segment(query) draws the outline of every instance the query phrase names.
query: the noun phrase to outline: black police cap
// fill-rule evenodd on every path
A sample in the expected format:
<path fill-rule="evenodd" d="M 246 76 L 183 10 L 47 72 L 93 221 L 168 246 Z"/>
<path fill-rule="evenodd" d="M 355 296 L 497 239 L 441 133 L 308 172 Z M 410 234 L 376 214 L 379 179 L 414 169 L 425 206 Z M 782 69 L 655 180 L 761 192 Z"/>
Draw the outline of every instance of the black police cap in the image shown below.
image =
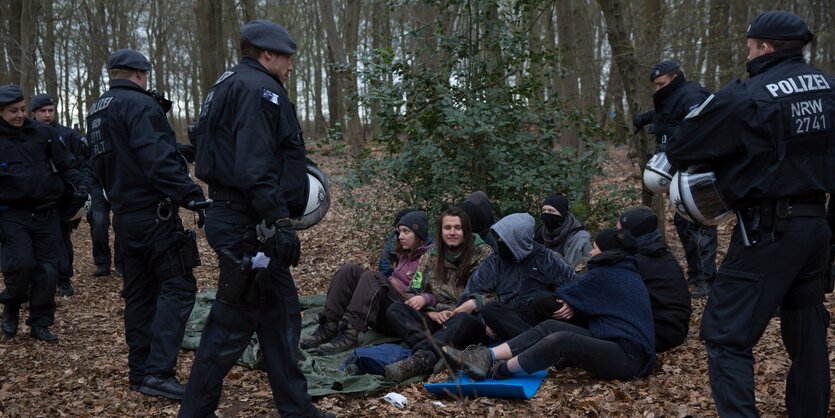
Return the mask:
<path fill-rule="evenodd" d="M 660 62 L 653 67 L 650 74 L 650 81 L 653 81 L 660 76 L 667 74 L 679 68 L 679 65 L 676 61 L 668 59 Z"/>
<path fill-rule="evenodd" d="M 747 38 L 752 38 L 778 40 L 801 40 L 806 44 L 812 40 L 814 36 L 803 19 L 792 13 L 784 11 L 775 10 L 765 12 L 755 18 L 749 25 L 746 35 Z"/>
<path fill-rule="evenodd" d="M 275 52 L 282 54 L 292 55 L 296 53 L 297 47 L 295 42 L 285 28 L 280 25 L 270 21 L 264 20 L 254 20 L 245 24 L 241 31 L 241 35 L 253 45 L 260 49 Z"/>
<path fill-rule="evenodd" d="M 52 98 L 49 94 L 41 93 L 43 94 L 38 94 L 34 96 L 30 99 L 30 103 L 29 110 L 34 111 L 42 107 L 49 105 L 54 105 L 54 102 Z"/>
<path fill-rule="evenodd" d="M 142 71 L 150 71 L 152 67 L 146 57 L 137 51 L 130 49 L 119 49 L 111 54 L 108 61 L 108 69 L 128 69 Z"/>
<path fill-rule="evenodd" d="M 4 107 L 11 104 L 19 102 L 25 99 L 22 91 L 19 86 L 12 84 L 8 84 L 0 87 L 0 108 Z"/>

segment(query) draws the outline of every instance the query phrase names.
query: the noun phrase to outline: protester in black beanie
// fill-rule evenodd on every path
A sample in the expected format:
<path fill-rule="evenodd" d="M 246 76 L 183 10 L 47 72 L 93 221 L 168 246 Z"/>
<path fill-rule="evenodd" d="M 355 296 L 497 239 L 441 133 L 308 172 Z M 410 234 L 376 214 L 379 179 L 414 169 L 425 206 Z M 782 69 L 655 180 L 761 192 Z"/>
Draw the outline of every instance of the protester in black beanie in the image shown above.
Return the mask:
<path fill-rule="evenodd" d="M 591 236 L 584 228 L 582 224 L 569 211 L 569 200 L 565 195 L 558 193 L 552 193 L 544 199 L 540 217 L 543 224 L 535 233 L 534 239 L 564 257 L 567 262 L 575 267 L 586 260 L 591 249 Z"/>

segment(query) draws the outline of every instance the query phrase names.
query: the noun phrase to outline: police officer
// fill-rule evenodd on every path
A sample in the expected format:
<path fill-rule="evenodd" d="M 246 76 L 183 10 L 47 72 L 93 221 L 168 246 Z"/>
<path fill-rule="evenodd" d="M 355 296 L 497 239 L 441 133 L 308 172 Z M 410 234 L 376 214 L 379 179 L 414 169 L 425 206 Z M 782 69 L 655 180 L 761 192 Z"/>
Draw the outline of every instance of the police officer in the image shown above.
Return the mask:
<path fill-rule="evenodd" d="M 179 413 L 180 417 L 211 417 L 219 403 L 223 379 L 250 341 L 253 332 L 257 333 L 276 407 L 282 417 L 309 417 L 328 416 L 314 407 L 307 392 L 307 381 L 297 364 L 301 322 L 298 294 L 289 267 L 298 264 L 301 244 L 288 218 L 303 214 L 307 184 L 306 153 L 301 128 L 284 86 L 293 68 L 292 56 L 296 51 L 296 43 L 282 26 L 264 19 L 246 23 L 241 32 L 241 62 L 221 75 L 211 88 L 202 106 L 198 129 L 196 175 L 209 184 L 209 194 L 213 202 L 207 212 L 206 237 L 219 256 L 220 273 L 217 297 L 205 326 Z M 271 259 L 266 268 L 253 269 L 249 259 L 262 251 Z"/>
<path fill-rule="evenodd" d="M 656 138 L 656 153 L 666 151 L 667 143 L 671 138 L 676 127 L 689 112 L 697 107 L 708 97 L 709 93 L 699 82 L 687 80 L 677 61 L 667 59 L 660 62 L 653 67 L 650 73 L 650 80 L 656 89 L 653 97 L 654 109 L 636 116 L 633 121 L 636 132 L 647 124 L 652 123 L 652 130 Z M 703 226 L 690 221 L 675 212 L 674 223 L 685 253 L 688 269 L 688 283 L 691 290 L 691 296 L 699 298 L 707 296 L 709 289 L 715 278 L 716 264 L 717 231 L 715 226 Z"/>
<path fill-rule="evenodd" d="M 729 83 L 681 122 L 667 150 L 672 165 L 682 168 L 695 164 L 711 163 L 723 201 L 738 215 L 727 255 L 720 267 L 704 313 L 700 334 L 706 344 L 713 397 L 721 416 L 756 416 L 752 350 L 779 306 L 781 334 L 791 361 L 786 387 L 786 409 L 791 417 L 827 417 L 830 392 L 830 370 L 826 336 L 830 316 L 824 306 L 823 277 L 827 261 L 830 233 L 824 218 L 824 193 L 835 191 L 835 180 L 830 169 L 835 165 L 835 96 L 831 78 L 804 62 L 802 47 L 814 38 L 803 19 L 787 11 L 767 11 L 754 19 L 747 30 L 749 80 Z"/>
<path fill-rule="evenodd" d="M 51 96 L 47 94 L 37 94 L 30 99 L 30 109 L 33 119 L 49 125 L 58 131 L 62 142 L 74 156 L 78 171 L 90 178 L 92 169 L 87 162 L 89 155 L 86 139 L 77 131 L 58 123 L 56 119 L 56 109 L 55 104 Z M 72 231 L 78 227 L 81 219 L 62 219 L 61 226 L 62 238 L 64 249 L 60 263 L 57 287 L 61 296 L 72 296 L 75 292 L 70 280 L 73 275 L 74 255 L 73 246 L 71 238 Z M 69 216 L 82 206 L 89 197 L 89 187 L 85 186 L 80 190 L 64 194 L 73 196 L 62 200 L 59 212 L 72 212 L 67 214 Z"/>
<path fill-rule="evenodd" d="M 108 61 L 110 89 L 93 104 L 87 115 L 88 138 L 94 167 L 112 206 L 114 230 L 120 243 L 124 266 L 125 331 L 129 352 L 129 381 L 131 389 L 149 395 L 180 399 L 185 389 L 175 378 L 175 366 L 186 323 L 195 301 L 196 282 L 191 269 L 199 264 L 194 232 L 184 230 L 178 212 L 179 207 L 195 208 L 197 203 L 205 200 L 202 189 L 188 177 L 187 165 L 177 152 L 174 135 L 167 121 L 165 105 L 170 103 L 156 97 L 146 89 L 151 66 L 143 55 L 133 50 L 122 49 L 112 53 Z"/>
<path fill-rule="evenodd" d="M 74 158 L 63 145 L 58 132 L 47 125 L 27 118 L 25 101 L 21 89 L 13 84 L 0 87 L 0 205 L 0 261 L 6 287 L 0 295 L 0 303 L 4 304 L 1 332 L 10 337 L 17 334 L 20 304 L 27 300 L 27 293 L 31 286 L 30 315 L 26 323 L 31 327 L 30 336 L 49 343 L 58 343 L 58 338 L 48 329 L 54 324 L 55 304 L 55 293 L 60 253 L 54 250 L 61 247 L 61 231 L 56 210 L 57 202 L 65 190 L 62 178 L 82 190 L 87 187 L 87 178 L 78 172 Z"/>

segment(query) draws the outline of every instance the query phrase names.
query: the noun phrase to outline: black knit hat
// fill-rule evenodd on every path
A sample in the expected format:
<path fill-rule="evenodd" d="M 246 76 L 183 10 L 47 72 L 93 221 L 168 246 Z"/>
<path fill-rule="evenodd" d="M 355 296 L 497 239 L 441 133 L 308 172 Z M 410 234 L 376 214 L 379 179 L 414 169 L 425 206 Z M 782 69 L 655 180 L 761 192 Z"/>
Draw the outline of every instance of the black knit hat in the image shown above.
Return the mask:
<path fill-rule="evenodd" d="M 417 209 L 411 208 L 404 208 L 399 211 L 395 214 L 394 223 L 395 228 L 400 224 L 398 224 L 404 215 L 411 212 L 417 211 Z"/>
<path fill-rule="evenodd" d="M 663 75 L 673 72 L 679 68 L 679 64 L 674 60 L 668 59 L 660 62 L 653 67 L 650 73 L 650 81 L 653 81 L 657 78 Z"/>
<path fill-rule="evenodd" d="M 19 86 L 12 84 L 8 84 L 0 87 L 0 108 L 4 107 L 11 104 L 24 100 L 23 93 Z"/>
<path fill-rule="evenodd" d="M 639 206 L 628 209 L 620 216 L 619 221 L 622 228 L 630 232 L 635 238 L 655 231 L 658 227 L 658 218 L 649 207 Z"/>
<path fill-rule="evenodd" d="M 621 230 L 614 228 L 609 228 L 598 233 L 595 239 L 595 243 L 602 252 L 607 251 L 618 250 L 625 251 L 633 254 L 636 249 L 636 245 L 634 237 L 627 231 Z"/>
<path fill-rule="evenodd" d="M 542 205 L 548 205 L 554 207 L 563 216 L 567 216 L 568 212 L 569 203 L 568 198 L 564 195 L 560 193 L 553 193 L 545 198 Z"/>
<path fill-rule="evenodd" d="M 49 105 L 54 105 L 54 102 L 52 98 L 49 94 L 42 93 L 34 96 L 30 99 L 30 104 L 29 108 L 32 112 L 42 107 Z"/>
<path fill-rule="evenodd" d="M 463 209 L 470 221 L 471 228 L 473 232 L 479 233 L 488 229 L 491 222 L 491 218 L 484 210 L 484 209 L 477 204 L 469 201 L 465 201 L 459 206 Z"/>
<path fill-rule="evenodd" d="M 805 44 L 810 42 L 814 37 L 807 24 L 803 19 L 796 15 L 786 11 L 775 10 L 762 13 L 751 21 L 746 34 L 746 38 L 752 38 L 778 40 L 801 40 Z"/>
<path fill-rule="evenodd" d="M 423 240 L 426 241 L 428 234 L 428 220 L 425 212 L 421 211 L 413 211 L 407 213 L 401 217 L 400 221 L 397 223 L 397 227 L 403 225 L 410 229 L 419 237 Z"/>

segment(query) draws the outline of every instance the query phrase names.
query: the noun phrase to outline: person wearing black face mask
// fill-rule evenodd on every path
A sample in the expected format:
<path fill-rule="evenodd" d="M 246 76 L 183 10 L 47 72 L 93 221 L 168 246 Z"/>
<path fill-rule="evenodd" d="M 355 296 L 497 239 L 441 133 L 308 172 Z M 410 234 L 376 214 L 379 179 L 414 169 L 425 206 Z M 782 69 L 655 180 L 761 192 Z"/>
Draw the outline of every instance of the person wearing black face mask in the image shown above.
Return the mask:
<path fill-rule="evenodd" d="M 534 217 L 526 213 L 516 213 L 504 217 L 491 227 L 491 232 L 497 236 L 497 251 L 489 256 L 471 277 L 460 299 L 458 310 L 470 313 L 481 313 L 488 328 L 488 335 L 509 339 L 536 325 L 543 317 L 550 317 L 553 310 L 543 312 L 535 302 L 543 294 L 552 295 L 556 288 L 579 277 L 568 263 L 555 252 L 533 240 Z M 485 297 L 495 294 L 499 297 L 486 304 Z"/>
<path fill-rule="evenodd" d="M 569 202 L 567 197 L 559 193 L 553 193 L 544 199 L 540 217 L 543 224 L 535 233 L 534 239 L 545 246 L 563 256 L 570 265 L 576 266 L 585 262 L 591 249 L 591 235 L 584 228 L 581 222 L 574 217 L 569 211 Z"/>

